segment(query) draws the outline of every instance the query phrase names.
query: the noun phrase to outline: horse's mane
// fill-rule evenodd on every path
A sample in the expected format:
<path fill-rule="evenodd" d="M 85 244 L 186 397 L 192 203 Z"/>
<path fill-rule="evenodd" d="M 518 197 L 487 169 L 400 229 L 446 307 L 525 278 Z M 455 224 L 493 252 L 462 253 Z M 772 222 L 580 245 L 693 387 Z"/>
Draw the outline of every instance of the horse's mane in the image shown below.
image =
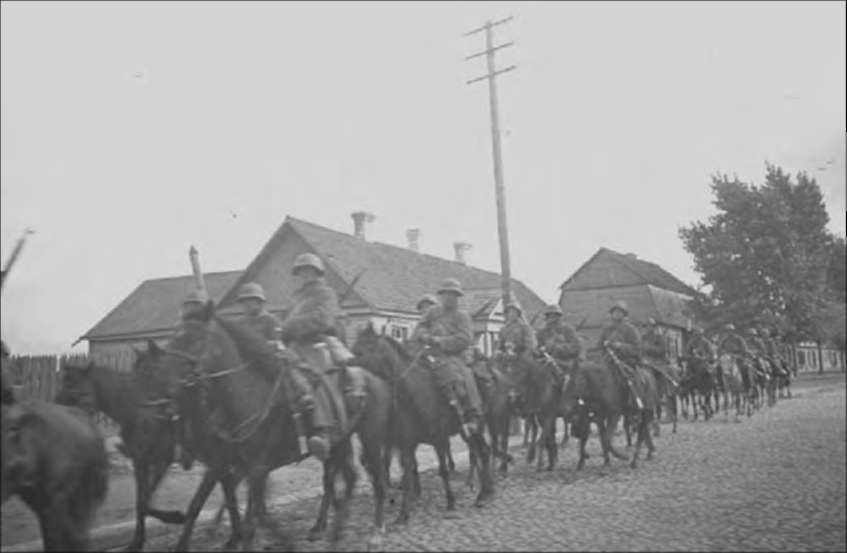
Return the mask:
<path fill-rule="evenodd" d="M 240 356 L 252 366 L 263 372 L 267 371 L 276 370 L 277 362 L 273 348 L 259 335 L 248 326 L 236 320 L 224 318 L 216 315 L 214 320 L 233 341 Z"/>
<path fill-rule="evenodd" d="M 394 338 L 388 335 L 381 335 L 391 347 L 398 355 L 402 360 L 407 361 L 411 361 L 413 357 L 410 352 L 406 349 L 404 345 Z"/>

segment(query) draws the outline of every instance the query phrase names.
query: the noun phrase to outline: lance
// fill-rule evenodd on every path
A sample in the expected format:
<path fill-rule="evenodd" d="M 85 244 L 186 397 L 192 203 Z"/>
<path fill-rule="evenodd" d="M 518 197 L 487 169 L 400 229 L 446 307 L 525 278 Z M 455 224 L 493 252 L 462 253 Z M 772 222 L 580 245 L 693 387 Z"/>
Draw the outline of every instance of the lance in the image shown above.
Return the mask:
<path fill-rule="evenodd" d="M 208 298 L 208 292 L 206 287 L 204 278 L 199 261 L 199 254 L 196 248 L 191 244 L 189 251 L 189 255 L 192 268 L 193 274 L 197 288 Z"/>
<path fill-rule="evenodd" d="M 35 233 L 31 228 L 27 228 L 18 240 L 12 253 L 5 266 L 2 270 L 2 275 L 0 275 L 0 286 L 1 288 L 6 277 L 11 269 L 14 265 L 19 255 L 22 250 L 28 236 Z"/>

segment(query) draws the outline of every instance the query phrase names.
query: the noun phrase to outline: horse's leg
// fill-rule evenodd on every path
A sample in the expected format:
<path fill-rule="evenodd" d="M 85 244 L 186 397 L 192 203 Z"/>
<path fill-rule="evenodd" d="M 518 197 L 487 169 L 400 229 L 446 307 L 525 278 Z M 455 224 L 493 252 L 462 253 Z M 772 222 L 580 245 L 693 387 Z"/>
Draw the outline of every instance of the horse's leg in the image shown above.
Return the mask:
<path fill-rule="evenodd" d="M 653 439 L 649 432 L 645 432 L 645 439 L 648 450 L 647 457 L 647 461 L 652 459 L 656 449 Z"/>
<path fill-rule="evenodd" d="M 146 516 L 149 503 L 149 491 L 150 487 L 149 474 L 149 464 L 145 461 L 132 459 L 133 469 L 136 491 L 136 521 L 135 528 L 132 540 L 126 547 L 126 551 L 138 551 L 142 549 L 145 541 L 146 527 Z"/>
<path fill-rule="evenodd" d="M 447 448 L 442 444 L 438 446 L 435 446 L 439 466 L 438 468 L 444 489 L 447 504 L 446 508 L 449 512 L 455 510 L 455 498 L 450 484 L 449 475 L 449 470 L 447 464 Z"/>
<path fill-rule="evenodd" d="M 218 474 L 219 471 L 208 467 L 203 476 L 203 478 L 194 495 L 187 510 L 185 523 L 175 549 L 178 551 L 188 551 L 190 540 L 194 525 L 199 514 L 209 495 L 214 488 L 219 479 Z"/>
<path fill-rule="evenodd" d="M 560 445 L 561 448 L 564 448 L 568 442 L 570 435 L 569 429 L 571 424 L 562 416 L 563 424 L 563 436 Z"/>
<path fill-rule="evenodd" d="M 535 414 L 532 414 L 526 418 L 526 435 L 529 439 L 528 440 L 527 463 L 530 464 L 535 460 L 536 450 L 537 424 Z"/>
<path fill-rule="evenodd" d="M 230 536 L 224 546 L 225 550 L 232 550 L 237 546 L 242 536 L 242 523 L 239 510 L 236 490 L 240 479 L 231 471 L 227 471 L 227 473 L 220 479 L 220 483 L 224 497 L 224 503 L 230 518 L 231 532 Z"/>
<path fill-rule="evenodd" d="M 337 460 L 340 465 L 340 470 L 345 482 L 345 489 L 342 498 L 335 501 L 334 508 L 334 524 L 332 536 L 332 541 L 337 542 L 341 539 L 345 525 L 349 518 L 350 504 L 356 484 L 357 476 L 356 470 L 353 464 L 353 453 L 351 440 L 347 439 L 340 447 Z"/>
<path fill-rule="evenodd" d="M 388 449 L 389 445 L 381 442 L 381 437 L 375 433 L 367 432 L 359 435 L 362 448 L 362 455 L 367 460 L 365 464 L 370 475 L 373 488 L 375 509 L 374 518 L 374 530 L 368 541 L 368 548 L 372 550 L 381 548 L 386 532 L 386 528 L 384 520 L 384 506 L 388 482 L 388 474 L 382 462 L 383 453 L 384 449 Z"/>
<path fill-rule="evenodd" d="M 555 437 L 557 417 L 554 415 L 549 418 L 548 429 L 548 433 L 546 441 L 546 445 L 548 454 L 548 463 L 547 470 L 552 471 L 557 461 L 558 451 L 557 445 Z"/>
<path fill-rule="evenodd" d="M 308 538 L 309 541 L 315 541 L 322 538 L 326 529 L 328 514 L 330 503 L 334 503 L 335 499 L 335 477 L 336 469 L 332 458 L 323 462 L 323 493 L 317 520 L 313 526 L 309 531 Z"/>
<path fill-rule="evenodd" d="M 649 435 L 649 430 L 645 411 L 641 411 L 636 416 L 637 424 L 636 429 L 637 435 L 635 447 L 630 466 L 634 470 L 637 466 L 637 462 L 642 444 L 645 438 L 644 437 L 645 434 Z"/>
<path fill-rule="evenodd" d="M 621 417 L 620 415 L 616 415 L 608 420 L 605 430 L 606 439 L 610 452 L 619 459 L 627 461 L 629 460 L 628 455 L 621 453 L 613 444 L 613 436 Z"/>
<path fill-rule="evenodd" d="M 529 445 L 530 427 L 529 417 L 524 417 L 523 422 L 524 422 L 523 427 L 523 431 L 524 435 L 523 440 L 523 446 L 525 447 Z"/>
<path fill-rule="evenodd" d="M 605 422 L 601 419 L 598 418 L 595 422 L 598 429 L 598 437 L 600 442 L 604 460 L 603 467 L 609 466 L 611 462 L 610 455 L 611 446 L 605 431 Z M 586 441 L 590 433 L 590 420 L 586 430 Z M 588 458 L 588 456 L 584 451 L 584 443 L 583 445 L 583 450 L 582 454 L 584 458 Z"/>
<path fill-rule="evenodd" d="M 400 456 L 401 464 L 403 471 L 402 481 L 403 485 L 403 492 L 400 511 L 396 520 L 396 524 L 404 524 L 408 522 L 409 518 L 409 504 L 413 490 L 414 480 L 416 476 L 416 465 L 414 453 L 414 449 L 406 446 L 401 449 Z"/>
<path fill-rule="evenodd" d="M 455 467 L 455 463 L 452 456 L 452 449 L 448 440 L 446 451 L 446 458 L 448 471 L 451 473 L 454 473 L 456 469 Z"/>
<path fill-rule="evenodd" d="M 478 466 L 477 468 L 480 484 L 480 489 L 475 502 L 475 506 L 480 507 L 484 504 L 486 500 L 493 496 L 494 490 L 494 485 L 491 473 L 491 451 L 489 447 L 486 443 L 482 434 L 477 432 L 471 435 L 467 442 L 468 448 L 475 448 Z"/>
<path fill-rule="evenodd" d="M 623 418 L 623 424 L 626 440 L 626 447 L 629 448 L 632 446 L 631 433 L 631 425 L 632 423 L 630 415 L 625 415 Z"/>

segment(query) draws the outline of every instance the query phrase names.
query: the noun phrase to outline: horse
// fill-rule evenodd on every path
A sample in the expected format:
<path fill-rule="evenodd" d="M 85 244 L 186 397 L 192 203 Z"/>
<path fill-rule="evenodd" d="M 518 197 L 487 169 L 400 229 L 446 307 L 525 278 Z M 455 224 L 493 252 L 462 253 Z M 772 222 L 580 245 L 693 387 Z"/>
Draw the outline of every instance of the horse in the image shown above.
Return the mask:
<path fill-rule="evenodd" d="M 688 358 L 687 367 L 687 373 L 683 380 L 683 392 L 690 397 L 691 401 L 694 421 L 698 419 L 699 407 L 703 412 L 704 418 L 708 421 L 714 413 L 711 404 L 712 396 L 716 387 L 716 377 L 713 366 L 705 359 L 697 356 L 693 356 Z"/>
<path fill-rule="evenodd" d="M 214 303 L 210 301 L 186 322 L 163 350 L 151 351 L 158 377 L 164 379 L 170 395 L 178 403 L 180 415 L 187 424 L 189 441 L 192 449 L 208 468 L 191 502 L 177 549 L 187 549 L 195 519 L 217 481 L 222 484 L 233 528 L 227 547 L 241 540 L 249 546 L 254 534 L 254 519 L 263 511 L 265 486 L 270 471 L 305 458 L 310 454 L 300 449 L 296 415 L 284 391 L 283 372 L 271 347 L 248 328 L 214 315 Z M 326 524 L 325 508 L 331 500 L 336 511 L 332 539 L 339 540 L 349 513 L 349 504 L 357 476 L 353 464 L 350 431 L 336 439 L 324 464 L 324 499 L 319 517 L 309 535 L 322 533 Z M 375 525 L 378 533 L 385 531 L 382 518 L 385 493 L 385 479 L 381 472 L 382 445 L 385 441 L 388 413 L 385 409 L 388 394 L 383 388 L 384 401 L 370 402 L 380 384 L 369 378 L 366 382 L 369 399 L 359 421 L 365 464 L 373 482 L 376 502 Z M 242 524 L 235 498 L 235 485 L 245 476 L 248 484 L 247 507 Z M 344 478 L 347 489 L 341 498 L 335 498 L 334 480 L 339 471 Z M 384 411 L 380 412 L 368 410 L 368 405 Z M 274 383 L 268 386 L 269 376 Z"/>
<path fill-rule="evenodd" d="M 628 456 L 618 451 L 612 443 L 613 435 L 621 416 L 628 415 L 633 419 L 637 430 L 637 438 L 635 450 L 630 466 L 636 468 L 641 446 L 646 443 L 648 450 L 647 459 L 651 459 L 655 449 L 649 427 L 659 402 L 657 384 L 651 370 L 639 367 L 635 368 L 639 381 L 635 383 L 640 389 L 641 409 L 628 405 L 627 398 L 629 394 L 626 383 L 613 373 L 609 363 L 617 361 L 606 360 L 601 357 L 592 357 L 581 363 L 571 378 L 567 379 L 562 396 L 562 408 L 568 417 L 576 421 L 574 425 L 580 440 L 580 457 L 576 468 L 581 470 L 587 457 L 584 449 L 588 435 L 588 420 L 597 423 L 604 456 L 604 466 L 610 463 L 609 452 L 623 460 L 629 460 Z"/>
<path fill-rule="evenodd" d="M 145 541 L 146 517 L 151 516 L 165 523 L 182 524 L 185 518 L 183 513 L 176 511 L 163 511 L 150 506 L 153 495 L 163 479 L 174 460 L 174 449 L 176 442 L 176 430 L 171 414 L 165 412 L 169 403 L 164 397 L 164 390 L 154 390 L 146 384 L 146 379 L 138 377 L 135 373 L 125 373 L 92 362 L 83 365 L 67 364 L 62 369 L 62 385 L 56 397 L 57 403 L 76 406 L 92 412 L 97 411 L 104 413 L 119 424 L 123 451 L 131 460 L 135 482 L 136 496 L 136 522 L 133 536 L 127 547 L 128 552 L 142 549 Z M 144 365 L 144 352 L 136 351 L 134 371 Z"/>
<path fill-rule="evenodd" d="M 508 454 L 509 432 L 513 414 L 517 406 L 518 396 L 518 391 L 514 383 L 508 374 L 497 369 L 492 360 L 487 358 L 480 352 L 476 350 L 471 366 L 472 370 L 476 376 L 477 371 L 487 371 L 493 377 L 490 387 L 483 386 L 481 380 L 477 380 L 481 391 L 483 407 L 483 427 L 488 430 L 491 442 L 492 455 L 500 460 L 499 470 L 501 474 L 507 474 L 508 464 L 513 461 L 512 457 Z M 472 485 L 473 472 L 476 467 L 476 460 L 473 456 L 470 463 L 471 467 L 468 477 L 468 483 Z"/>
<path fill-rule="evenodd" d="M 724 410 L 725 418 L 728 414 L 728 407 L 730 397 L 735 407 L 735 421 L 739 423 L 739 417 L 743 412 L 743 408 L 745 401 L 745 393 L 743 379 L 739 368 L 734 357 L 728 353 L 722 353 L 719 358 L 719 363 L 721 368 L 724 381 L 724 393 L 726 394 L 724 398 Z M 752 414 L 748 407 L 748 417 Z"/>
<path fill-rule="evenodd" d="M 426 443 L 435 447 L 439 465 L 439 473 L 444 487 L 448 511 L 455 511 L 455 498 L 450 486 L 446 455 L 450 437 L 460 433 L 479 466 L 479 490 L 475 504 L 481 506 L 494 495 L 494 486 L 490 471 L 490 450 L 481 433 L 481 429 L 468 435 L 461 431 L 461 421 L 437 388 L 423 358 L 427 353 L 427 349 L 413 357 L 401 344 L 389 336 L 378 334 L 371 324 L 359 331 L 352 349 L 357 364 L 376 374 L 394 378 L 392 387 L 391 446 L 399 450 L 403 472 L 403 495 L 400 512 L 395 523 L 404 525 L 409 519 L 409 504 L 414 492 L 416 469 L 415 452 L 419 444 Z"/>
<path fill-rule="evenodd" d="M 84 551 L 91 547 L 89 534 L 96 510 L 103 502 L 108 490 L 108 460 L 103 439 L 95 425 L 82 410 L 38 400 L 16 401 L 6 388 L 4 392 L 4 401 L 2 407 L 2 502 L 17 494 L 38 518 L 45 551 Z"/>
<path fill-rule="evenodd" d="M 516 388 L 521 411 L 526 417 L 529 429 L 534 437 L 530 440 L 527 461 L 531 463 L 536 456 L 536 447 L 540 446 L 537 459 L 537 470 L 542 470 L 543 462 L 543 453 L 546 449 L 548 459 L 547 470 L 552 470 L 558 458 L 558 450 L 555 438 L 556 422 L 558 418 L 565 418 L 565 436 L 567 436 L 567 419 L 561 405 L 561 394 L 563 383 L 558 381 L 554 374 L 558 362 L 548 355 L 539 360 L 529 356 L 506 356 L 500 361 L 504 371 L 512 380 Z M 540 431 L 540 436 L 536 442 L 534 438 L 536 424 Z M 569 369 L 561 368 L 566 380 Z"/>

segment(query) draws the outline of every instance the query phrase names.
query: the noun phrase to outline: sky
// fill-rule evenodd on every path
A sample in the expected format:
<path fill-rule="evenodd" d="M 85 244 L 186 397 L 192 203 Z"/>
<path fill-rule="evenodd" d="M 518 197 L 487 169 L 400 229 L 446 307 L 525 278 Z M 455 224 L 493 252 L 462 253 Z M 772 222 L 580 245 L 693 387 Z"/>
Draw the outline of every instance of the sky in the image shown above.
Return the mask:
<path fill-rule="evenodd" d="M 504 174 L 512 273 L 550 303 L 558 298 L 557 287 L 600 247 L 638 254 L 696 286 L 700 280 L 678 236 L 678 228 L 713 214 L 709 182 L 718 171 L 761 184 L 767 162 L 813 175 L 822 187 L 834 234 L 845 235 L 845 2 L 576 3 L 532 2 L 271 3 L 179 2 L 2 2 L 2 156 L 0 253 L 4 263 L 26 226 L 36 229 L 2 290 L 2 338 L 15 353 L 62 353 L 145 279 L 190 274 L 188 246 L 197 246 L 204 271 L 243 269 L 288 215 L 352 233 L 351 212 L 363 209 L 376 215 L 367 238 L 404 246 L 406 228 L 420 228 L 423 252 L 453 258 L 453 241 L 470 241 L 469 264 L 496 271 L 500 269 L 487 85 L 464 83 L 485 73 L 485 58 L 463 59 L 485 48 L 483 35 L 462 36 L 490 19 L 515 18 L 496 28 L 495 41 L 516 43 L 498 52 L 497 67 L 518 66 L 498 79 Z"/>

